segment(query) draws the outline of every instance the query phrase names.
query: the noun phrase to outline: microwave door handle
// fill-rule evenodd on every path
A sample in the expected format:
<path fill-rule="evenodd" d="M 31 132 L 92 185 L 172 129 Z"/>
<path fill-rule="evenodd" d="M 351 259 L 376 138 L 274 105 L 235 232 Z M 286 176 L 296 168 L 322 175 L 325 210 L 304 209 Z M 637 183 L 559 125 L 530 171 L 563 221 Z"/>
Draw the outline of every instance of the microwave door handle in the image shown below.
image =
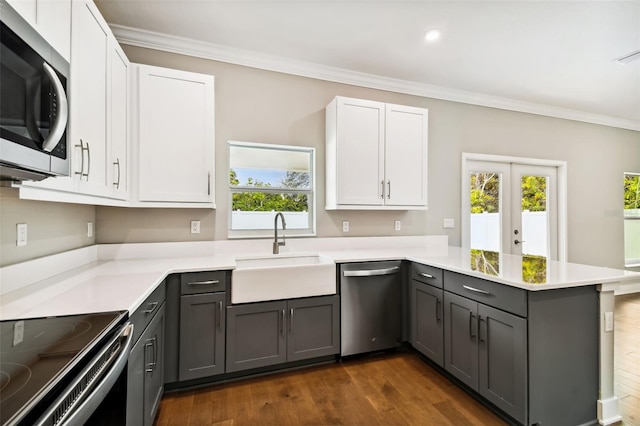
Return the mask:
<path fill-rule="evenodd" d="M 58 99 L 58 109 L 56 119 L 47 137 L 43 143 L 43 150 L 50 152 L 53 150 L 61 139 L 65 131 L 68 119 L 68 103 L 64 88 L 56 73 L 51 66 L 44 61 L 43 67 L 53 84 L 53 90 Z"/>

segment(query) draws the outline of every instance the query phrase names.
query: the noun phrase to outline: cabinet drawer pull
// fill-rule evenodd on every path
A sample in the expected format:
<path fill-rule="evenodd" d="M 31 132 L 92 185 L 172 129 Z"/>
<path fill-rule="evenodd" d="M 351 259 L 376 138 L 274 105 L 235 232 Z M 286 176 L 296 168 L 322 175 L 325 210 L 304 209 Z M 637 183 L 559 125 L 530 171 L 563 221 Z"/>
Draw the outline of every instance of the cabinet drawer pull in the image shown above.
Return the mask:
<path fill-rule="evenodd" d="M 419 273 L 419 275 L 425 278 L 429 279 L 433 279 L 436 278 L 432 275 L 425 273 Z"/>
<path fill-rule="evenodd" d="M 188 282 L 187 285 L 209 285 L 218 284 L 221 282 L 218 280 L 210 280 L 206 281 L 202 281 Z"/>
<path fill-rule="evenodd" d="M 148 314 L 152 313 L 155 310 L 159 303 L 158 301 L 154 302 L 153 302 L 148 305 L 150 307 L 142 312 Z"/>
<path fill-rule="evenodd" d="M 223 307 L 222 305 L 222 301 L 219 301 L 218 320 L 218 330 L 221 331 L 222 331 L 222 311 Z"/>
<path fill-rule="evenodd" d="M 463 285 L 463 288 L 467 289 L 467 290 L 482 294 L 488 295 L 492 294 L 488 291 L 484 291 L 486 290 L 479 289 L 465 285 Z"/>

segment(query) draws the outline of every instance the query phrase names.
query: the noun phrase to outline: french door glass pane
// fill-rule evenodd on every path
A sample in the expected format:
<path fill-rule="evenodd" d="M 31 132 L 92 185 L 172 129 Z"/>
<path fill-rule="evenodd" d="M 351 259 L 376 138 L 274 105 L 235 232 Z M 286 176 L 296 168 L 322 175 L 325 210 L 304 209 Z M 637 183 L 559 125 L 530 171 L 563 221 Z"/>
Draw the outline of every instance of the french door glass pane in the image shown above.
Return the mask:
<path fill-rule="evenodd" d="M 497 252 L 501 252 L 501 227 L 502 221 L 500 208 L 501 204 L 500 195 L 501 195 L 502 175 L 498 173 L 480 172 L 471 172 L 470 178 L 470 248 L 478 250 Z"/>
<path fill-rule="evenodd" d="M 548 256 L 548 231 L 549 220 L 547 207 L 548 187 L 548 177 L 544 176 L 522 175 L 520 184 L 521 203 L 521 239 L 516 234 L 515 239 L 520 240 L 522 245 L 522 255 Z"/>

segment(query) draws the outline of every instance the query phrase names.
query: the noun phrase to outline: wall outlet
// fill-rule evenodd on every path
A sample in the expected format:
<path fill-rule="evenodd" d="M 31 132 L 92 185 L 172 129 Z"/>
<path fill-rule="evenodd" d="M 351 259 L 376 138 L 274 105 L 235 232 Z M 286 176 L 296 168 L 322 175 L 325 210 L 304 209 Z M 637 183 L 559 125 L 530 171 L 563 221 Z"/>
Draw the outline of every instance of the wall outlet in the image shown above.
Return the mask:
<path fill-rule="evenodd" d="M 21 343 L 23 343 L 22 342 L 24 338 L 24 321 L 18 321 L 14 324 L 13 337 L 13 345 L 14 347 Z"/>
<path fill-rule="evenodd" d="M 17 232 L 16 237 L 16 244 L 18 247 L 27 245 L 27 224 L 17 224 L 16 229 Z"/>
<path fill-rule="evenodd" d="M 93 222 L 87 222 L 87 237 L 93 237 L 94 231 L 94 227 Z"/>
<path fill-rule="evenodd" d="M 342 222 L 342 231 L 345 232 L 349 232 L 350 228 L 349 221 L 345 220 L 343 221 Z"/>
<path fill-rule="evenodd" d="M 200 221 L 198 220 L 192 220 L 191 223 L 191 234 L 199 234 L 200 232 Z"/>
<path fill-rule="evenodd" d="M 401 221 L 399 220 L 395 220 L 394 225 L 395 232 L 396 231 L 400 231 L 401 229 Z"/>
<path fill-rule="evenodd" d="M 454 228 L 454 223 L 455 223 L 453 218 L 444 218 L 443 224 L 443 228 L 447 229 L 451 229 Z"/>
<path fill-rule="evenodd" d="M 605 312 L 604 316 L 605 318 L 604 330 L 605 332 L 609 332 L 613 331 L 614 327 L 614 321 L 613 312 Z"/>

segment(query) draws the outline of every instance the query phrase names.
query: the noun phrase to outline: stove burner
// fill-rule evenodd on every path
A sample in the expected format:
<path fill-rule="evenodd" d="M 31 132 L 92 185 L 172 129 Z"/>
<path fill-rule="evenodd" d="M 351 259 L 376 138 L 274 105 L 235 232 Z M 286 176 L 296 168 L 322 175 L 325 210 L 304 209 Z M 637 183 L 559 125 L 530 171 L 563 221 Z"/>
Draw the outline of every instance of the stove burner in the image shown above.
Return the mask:
<path fill-rule="evenodd" d="M 4 402 L 16 393 L 20 391 L 29 381 L 32 375 L 31 369 L 23 364 L 7 362 L 2 362 L 2 370 L 0 370 L 0 401 Z"/>

